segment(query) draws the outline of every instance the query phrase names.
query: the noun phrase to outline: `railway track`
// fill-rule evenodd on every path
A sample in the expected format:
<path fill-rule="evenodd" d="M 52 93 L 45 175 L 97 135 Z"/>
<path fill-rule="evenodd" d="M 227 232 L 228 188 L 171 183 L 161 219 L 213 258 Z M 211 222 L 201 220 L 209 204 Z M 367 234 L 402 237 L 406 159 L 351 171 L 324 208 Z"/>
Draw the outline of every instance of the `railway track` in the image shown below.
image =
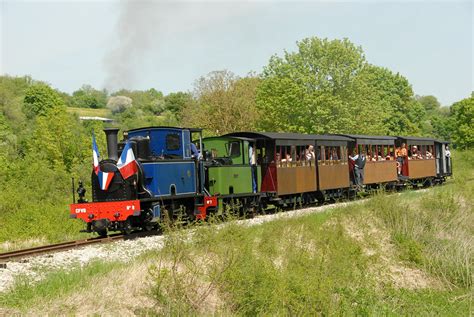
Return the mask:
<path fill-rule="evenodd" d="M 120 240 L 124 240 L 130 238 L 121 234 L 117 234 L 102 238 L 92 238 L 59 243 L 25 249 L 12 251 L 3 253 L 0 253 L 0 261 L 5 262 L 13 260 L 37 255 L 41 254 L 67 250 L 85 246 L 95 244 L 106 243 Z"/>

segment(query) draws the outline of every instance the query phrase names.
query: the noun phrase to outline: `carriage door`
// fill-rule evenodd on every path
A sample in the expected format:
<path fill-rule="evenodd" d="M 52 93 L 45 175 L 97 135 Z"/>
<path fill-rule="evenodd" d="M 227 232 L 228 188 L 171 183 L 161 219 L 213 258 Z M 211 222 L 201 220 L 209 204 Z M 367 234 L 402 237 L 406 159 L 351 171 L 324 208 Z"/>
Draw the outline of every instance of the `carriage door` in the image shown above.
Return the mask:
<path fill-rule="evenodd" d="M 445 172 L 445 168 L 443 150 L 443 144 L 439 143 L 435 143 L 436 167 L 436 171 L 437 175 L 446 173 Z"/>
<path fill-rule="evenodd" d="M 262 156 L 261 157 L 261 192 L 277 192 L 277 178 L 275 158 L 275 142 L 272 140 L 263 140 L 261 139 L 257 141 L 257 149 L 261 151 Z"/>

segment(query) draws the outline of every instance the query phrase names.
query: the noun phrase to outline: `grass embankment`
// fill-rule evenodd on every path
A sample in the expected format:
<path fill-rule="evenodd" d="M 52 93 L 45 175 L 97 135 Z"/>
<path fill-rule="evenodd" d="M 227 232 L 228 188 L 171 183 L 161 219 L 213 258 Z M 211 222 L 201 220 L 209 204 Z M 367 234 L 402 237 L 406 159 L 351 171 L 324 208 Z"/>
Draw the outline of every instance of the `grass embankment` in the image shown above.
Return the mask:
<path fill-rule="evenodd" d="M 425 191 L 411 191 L 396 195 L 379 195 L 362 203 L 334 209 L 330 212 L 289 219 L 282 219 L 252 227 L 243 227 L 231 222 L 219 230 L 214 226 L 198 226 L 189 240 L 189 231 L 170 230 L 163 250 L 151 253 L 131 263 L 114 267 L 103 263 L 65 273 L 55 272 L 38 284 L 27 286 L 24 281 L 1 299 L 1 305 L 15 311 L 58 313 L 70 312 L 117 313 L 123 312 L 145 314 L 202 314 L 217 313 L 243 315 L 266 314 L 340 314 L 465 315 L 472 313 L 472 286 L 474 217 L 472 212 L 474 192 L 474 153 L 456 153 L 456 177 L 450 184 Z"/>
<path fill-rule="evenodd" d="M 11 164 L 9 175 L 10 186 L 0 189 L 0 252 L 56 242 L 65 241 L 86 236 L 78 232 L 85 227 L 81 222 L 69 219 L 69 205 L 72 201 L 71 186 L 71 175 L 65 171 L 54 171 L 31 159 L 29 170 L 25 171 L 22 164 Z M 90 171 L 77 171 L 77 175 L 82 173 L 82 179 L 90 178 Z"/>
<path fill-rule="evenodd" d="M 95 109 L 89 108 L 85 108 L 69 107 L 68 106 L 67 111 L 71 113 L 75 113 L 79 116 L 96 117 L 103 117 L 108 118 L 112 115 L 110 110 L 106 108 Z"/>

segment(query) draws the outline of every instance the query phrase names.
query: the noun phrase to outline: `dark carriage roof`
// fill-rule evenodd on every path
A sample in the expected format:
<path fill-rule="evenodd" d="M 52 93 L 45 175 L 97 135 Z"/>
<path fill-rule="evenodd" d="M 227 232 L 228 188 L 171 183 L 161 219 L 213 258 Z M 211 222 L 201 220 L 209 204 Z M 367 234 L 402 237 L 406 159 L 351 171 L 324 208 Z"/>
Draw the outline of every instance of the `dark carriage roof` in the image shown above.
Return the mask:
<path fill-rule="evenodd" d="M 235 133 L 230 133 L 222 136 L 243 137 L 255 139 L 259 139 L 264 138 L 278 140 L 323 140 L 346 141 L 350 141 L 352 140 L 344 136 L 338 135 L 321 135 L 313 134 L 291 133 L 264 132 L 233 132 Z"/>
<path fill-rule="evenodd" d="M 404 141 L 405 141 L 410 144 L 419 145 L 430 145 L 434 143 L 435 142 L 440 142 L 433 138 L 422 137 L 404 136 L 399 136 L 398 139 Z"/>
<path fill-rule="evenodd" d="M 389 136 L 380 136 L 364 135 L 346 134 L 340 134 L 346 136 L 352 139 L 364 139 L 383 140 L 393 140 L 397 139 L 397 137 Z"/>
<path fill-rule="evenodd" d="M 221 136 L 213 136 L 205 137 L 202 139 L 203 141 L 208 140 L 223 138 L 233 139 L 237 140 L 250 141 L 254 141 L 254 138 L 251 138 L 239 136 L 240 137 L 227 135 L 223 135 Z"/>
<path fill-rule="evenodd" d="M 292 133 L 287 133 L 265 132 L 247 132 L 244 131 L 240 132 L 236 132 L 223 135 L 223 136 L 234 137 L 244 137 L 254 139 L 264 139 L 285 140 L 314 140 L 310 136 L 306 134 Z"/>
<path fill-rule="evenodd" d="M 397 138 L 398 137 L 386 136 L 377 136 L 365 135 L 345 134 L 340 134 L 342 135 L 351 138 L 351 141 L 355 141 L 358 144 L 380 145 L 390 145 L 394 143 Z"/>
<path fill-rule="evenodd" d="M 418 141 L 437 141 L 437 140 L 433 138 L 423 137 L 406 136 L 398 136 L 399 139 L 409 140 Z"/>
<path fill-rule="evenodd" d="M 191 132 L 200 132 L 203 130 L 200 128 L 192 128 L 182 127 L 164 126 L 151 126 L 147 127 L 144 127 L 132 129 L 131 129 L 126 132 L 131 132 L 135 131 L 151 129 L 175 129 L 184 130 L 188 130 Z"/>
<path fill-rule="evenodd" d="M 346 144 L 352 140 L 344 136 L 336 135 L 320 135 L 312 134 L 290 133 L 262 132 L 236 132 L 223 135 L 230 137 L 242 137 L 254 139 L 268 139 L 275 140 L 277 145 L 293 145 L 296 143 L 302 145 L 314 145 L 315 141 L 320 145 L 330 145 L 334 146 L 339 145 L 348 145 Z"/>

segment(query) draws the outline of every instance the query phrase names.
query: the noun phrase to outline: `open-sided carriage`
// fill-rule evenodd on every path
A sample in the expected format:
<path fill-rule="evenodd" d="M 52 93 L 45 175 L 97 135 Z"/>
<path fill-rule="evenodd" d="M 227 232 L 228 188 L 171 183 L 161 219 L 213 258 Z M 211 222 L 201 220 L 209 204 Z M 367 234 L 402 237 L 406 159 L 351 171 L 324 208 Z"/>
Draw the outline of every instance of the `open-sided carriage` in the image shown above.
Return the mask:
<path fill-rule="evenodd" d="M 397 163 L 395 155 L 395 145 L 396 137 L 384 136 L 352 135 L 344 135 L 351 139 L 349 147 L 349 155 L 366 155 L 366 163 L 364 169 L 364 185 L 373 185 L 390 183 L 394 183 L 398 181 L 397 168 Z M 351 168 L 351 176 L 353 177 L 353 171 Z"/>
<path fill-rule="evenodd" d="M 350 188 L 347 149 L 350 139 L 344 136 L 332 135 L 312 135 L 292 133 L 242 132 L 227 134 L 225 137 L 245 138 L 253 141 L 256 147 L 257 161 L 261 174 L 261 182 L 259 187 L 263 195 L 271 202 L 274 198 L 285 201 L 292 201 L 296 199 L 306 201 L 322 201 L 327 197 L 343 196 L 346 188 Z"/>
<path fill-rule="evenodd" d="M 449 143 L 445 141 L 440 141 L 432 138 L 414 137 L 398 137 L 396 141 L 396 145 L 402 148 L 406 148 L 407 154 L 404 158 L 404 162 L 402 167 L 401 174 L 409 179 L 414 184 L 422 184 L 427 185 L 433 182 L 440 182 L 447 176 L 451 175 L 451 160 L 448 148 Z"/>

